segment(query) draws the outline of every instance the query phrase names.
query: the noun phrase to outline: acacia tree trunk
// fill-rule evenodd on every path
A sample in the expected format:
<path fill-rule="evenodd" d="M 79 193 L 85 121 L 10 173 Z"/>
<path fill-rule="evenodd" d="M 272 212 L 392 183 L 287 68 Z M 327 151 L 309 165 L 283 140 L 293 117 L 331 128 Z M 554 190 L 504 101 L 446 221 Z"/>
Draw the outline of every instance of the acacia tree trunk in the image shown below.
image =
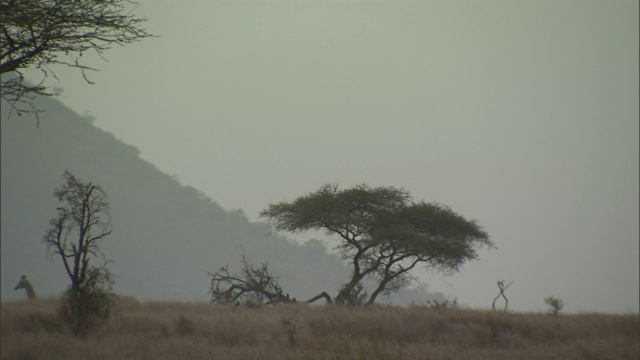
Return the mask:
<path fill-rule="evenodd" d="M 401 261 L 406 257 L 402 256 L 395 259 L 390 257 L 390 261 L 385 265 L 382 279 L 380 279 L 378 285 L 371 295 L 366 305 L 372 305 L 380 294 L 386 291 L 394 292 L 398 290 L 397 288 L 393 289 L 388 289 L 388 285 L 393 281 L 401 277 L 405 277 L 406 280 L 406 274 L 411 270 L 419 263 L 426 260 L 422 258 L 417 258 L 413 260 L 409 266 L 405 267 L 400 266 L 396 269 L 399 269 L 394 271 L 393 272 L 392 267 L 400 261 Z"/>
<path fill-rule="evenodd" d="M 361 271 L 360 260 L 365 253 L 369 249 L 365 247 L 359 247 L 358 251 L 354 256 L 352 261 L 353 267 L 353 271 L 352 276 L 350 281 L 342 286 L 335 298 L 335 302 L 338 304 L 349 304 L 353 302 L 354 291 L 357 285 L 370 273 L 375 269 L 368 268 Z"/>
<path fill-rule="evenodd" d="M 338 293 L 335 298 L 336 303 L 341 304 L 348 304 L 352 298 L 354 289 L 360 282 L 364 278 L 364 274 L 354 274 L 351 281 L 348 283 L 343 285 Z"/>

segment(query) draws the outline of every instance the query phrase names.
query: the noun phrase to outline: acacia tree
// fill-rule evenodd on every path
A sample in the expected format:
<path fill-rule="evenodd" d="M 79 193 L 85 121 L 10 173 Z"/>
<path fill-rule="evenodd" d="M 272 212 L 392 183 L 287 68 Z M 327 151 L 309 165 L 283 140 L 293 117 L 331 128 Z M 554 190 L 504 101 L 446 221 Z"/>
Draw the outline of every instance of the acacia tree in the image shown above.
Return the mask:
<path fill-rule="evenodd" d="M 468 220 L 444 206 L 435 203 L 413 202 L 408 191 L 391 187 L 370 187 L 364 183 L 341 191 L 337 185 L 325 184 L 317 191 L 288 202 L 271 204 L 259 214 L 269 219 L 276 230 L 297 233 L 309 230 L 321 230 L 338 241 L 337 248 L 343 257 L 351 265 L 351 277 L 341 288 L 335 298 L 338 303 L 352 303 L 359 298 L 366 304 L 373 304 L 379 295 L 389 295 L 410 284 L 414 279 L 410 272 L 419 264 L 447 273 L 458 271 L 466 261 L 478 259 L 477 250 L 483 246 L 494 247 L 488 235 L 474 220 Z M 372 278 L 376 284 L 370 294 L 362 295 L 364 278 Z"/>
<path fill-rule="evenodd" d="M 95 266 L 90 263 L 93 258 L 104 256 L 100 249 L 100 244 L 112 231 L 109 222 L 109 206 L 104 192 L 100 186 L 89 183 L 83 183 L 67 170 L 63 175 L 64 183 L 54 191 L 54 195 L 63 205 L 57 208 L 57 216 L 50 221 L 51 227 L 45 234 L 42 240 L 47 246 L 52 256 L 60 255 L 65 271 L 71 282 L 63 298 L 61 309 L 61 315 L 70 322 L 75 333 L 79 335 L 86 331 L 92 319 L 109 317 L 113 298 L 112 290 L 113 278 L 106 266 L 106 262 L 100 266 Z"/>
<path fill-rule="evenodd" d="M 96 69 L 81 61 L 82 55 L 88 51 L 94 51 L 100 56 L 114 44 L 123 45 L 151 36 L 140 26 L 146 19 L 132 14 L 130 9 L 138 4 L 129 0 L 0 0 L 0 75 L 7 73 L 10 76 L 2 76 L 2 97 L 18 112 L 39 112 L 33 103 L 35 95 L 54 95 L 42 84 L 49 75 L 56 76 L 50 65 L 63 65 L 80 70 L 86 81 L 90 83 L 84 71 Z M 30 84 L 25 81 L 22 71 L 28 68 L 40 70 L 45 77 L 39 84 Z"/>

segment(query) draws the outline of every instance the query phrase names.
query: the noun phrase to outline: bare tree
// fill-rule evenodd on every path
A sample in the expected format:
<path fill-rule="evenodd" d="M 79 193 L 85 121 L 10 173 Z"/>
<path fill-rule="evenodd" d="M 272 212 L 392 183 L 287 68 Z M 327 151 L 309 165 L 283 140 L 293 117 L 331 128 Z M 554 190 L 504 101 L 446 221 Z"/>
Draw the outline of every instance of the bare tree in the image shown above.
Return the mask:
<path fill-rule="evenodd" d="M 93 266 L 90 261 L 97 256 L 104 257 L 98 245 L 112 232 L 109 222 L 109 206 L 104 192 L 100 186 L 89 183 L 83 183 L 68 171 L 64 171 L 64 184 L 55 190 L 54 194 L 62 206 L 57 208 L 57 216 L 50 221 L 51 227 L 41 241 L 47 245 L 49 250 L 53 249 L 52 257 L 56 254 L 60 255 L 65 271 L 71 282 L 63 298 L 61 313 L 72 325 L 74 332 L 78 335 L 85 333 L 91 319 L 109 317 L 113 295 L 111 289 L 113 277 L 105 265 Z"/>
<path fill-rule="evenodd" d="M 85 0 L 81 1 L 63 0 L 0 0 L 0 75 L 8 74 L 2 77 L 2 99 L 6 100 L 18 114 L 22 112 L 40 112 L 32 102 L 36 95 L 55 95 L 43 85 L 45 79 L 50 75 L 57 78 L 50 65 L 62 65 L 78 69 L 88 83 L 92 83 L 85 74 L 87 70 L 98 71 L 93 67 L 80 60 L 86 51 L 94 51 L 104 59 L 103 53 L 113 45 L 123 45 L 151 36 L 140 26 L 146 19 L 132 14 L 132 10 L 138 3 L 128 0 Z M 28 68 L 40 70 L 45 77 L 39 84 L 31 84 L 26 81 L 22 71 Z"/>
<path fill-rule="evenodd" d="M 499 297 L 501 296 L 503 297 L 505 301 L 505 305 L 504 310 L 506 313 L 508 305 L 509 302 L 507 298 L 504 293 L 506 290 L 514 281 L 512 281 L 508 284 L 505 287 L 504 282 L 504 280 L 498 280 L 497 283 L 500 293 L 497 295 L 492 304 L 492 308 L 495 312 L 495 304 Z"/>

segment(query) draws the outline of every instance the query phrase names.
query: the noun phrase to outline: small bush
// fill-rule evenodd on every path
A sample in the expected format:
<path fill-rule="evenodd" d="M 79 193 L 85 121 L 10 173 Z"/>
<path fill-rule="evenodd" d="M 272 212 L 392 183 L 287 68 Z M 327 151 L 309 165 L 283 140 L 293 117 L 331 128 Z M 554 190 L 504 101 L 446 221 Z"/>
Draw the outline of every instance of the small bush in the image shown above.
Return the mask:
<path fill-rule="evenodd" d="M 107 290 L 100 288 L 85 289 L 85 291 L 75 292 L 70 288 L 64 294 L 61 299 L 57 312 L 61 319 L 71 326 L 73 332 L 77 335 L 84 335 L 88 331 L 96 326 L 99 321 L 108 319 L 111 317 L 116 299 L 116 295 Z"/>
<path fill-rule="evenodd" d="M 183 337 L 190 335 L 195 333 L 196 328 L 195 324 L 193 320 L 183 315 L 181 315 L 173 322 L 173 326 L 177 334 Z"/>
<path fill-rule="evenodd" d="M 550 307 L 549 312 L 551 312 L 557 318 L 558 314 L 562 309 L 564 305 L 564 304 L 563 300 L 557 297 L 553 296 L 549 296 L 544 299 L 545 304 Z"/>

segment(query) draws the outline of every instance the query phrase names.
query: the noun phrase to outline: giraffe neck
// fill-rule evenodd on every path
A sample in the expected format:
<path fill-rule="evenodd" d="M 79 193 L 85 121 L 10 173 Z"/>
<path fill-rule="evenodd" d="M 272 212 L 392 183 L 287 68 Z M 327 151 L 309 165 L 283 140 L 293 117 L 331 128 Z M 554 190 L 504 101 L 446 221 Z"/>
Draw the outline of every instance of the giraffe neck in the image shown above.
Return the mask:
<path fill-rule="evenodd" d="M 23 279 L 18 284 L 14 289 L 15 290 L 21 289 L 25 289 L 26 294 L 29 299 L 32 299 L 36 297 L 35 292 L 32 286 L 27 280 Z"/>
<path fill-rule="evenodd" d="M 25 290 L 28 298 L 31 299 L 36 297 L 35 292 L 33 288 L 30 283 L 26 283 L 25 286 Z"/>

